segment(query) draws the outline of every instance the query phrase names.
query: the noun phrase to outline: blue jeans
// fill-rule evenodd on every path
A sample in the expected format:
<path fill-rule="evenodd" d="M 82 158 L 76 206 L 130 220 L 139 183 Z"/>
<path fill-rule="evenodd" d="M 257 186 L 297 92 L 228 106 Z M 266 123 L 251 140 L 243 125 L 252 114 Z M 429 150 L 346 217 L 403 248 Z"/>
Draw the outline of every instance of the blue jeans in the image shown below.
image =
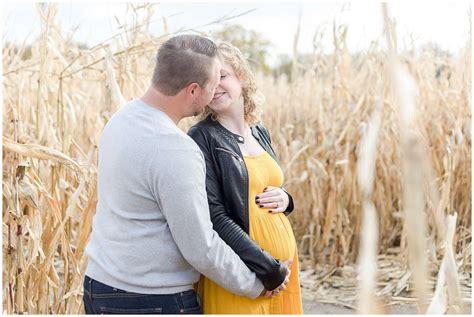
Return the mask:
<path fill-rule="evenodd" d="M 86 314 L 202 314 L 201 303 L 198 294 L 193 290 L 173 294 L 159 295 L 141 294 L 129 292 L 112 287 L 85 276 L 84 283 L 84 292 L 83 299 Z"/>

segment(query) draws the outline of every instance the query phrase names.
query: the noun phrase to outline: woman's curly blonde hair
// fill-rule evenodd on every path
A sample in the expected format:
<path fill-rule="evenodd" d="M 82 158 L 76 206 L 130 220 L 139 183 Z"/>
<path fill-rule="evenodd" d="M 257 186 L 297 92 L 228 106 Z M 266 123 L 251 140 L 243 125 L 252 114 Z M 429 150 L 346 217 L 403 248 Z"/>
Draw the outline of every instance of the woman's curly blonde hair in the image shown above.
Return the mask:
<path fill-rule="evenodd" d="M 259 122 L 261 113 L 260 106 L 264 103 L 265 99 L 264 95 L 257 89 L 255 78 L 246 59 L 238 48 L 227 42 L 222 41 L 217 43 L 218 51 L 222 61 L 230 65 L 233 69 L 242 86 L 242 94 L 244 105 L 244 119 L 250 126 Z M 207 104 L 200 116 L 200 120 L 204 119 L 211 113 L 213 120 L 217 120 L 217 115 Z"/>

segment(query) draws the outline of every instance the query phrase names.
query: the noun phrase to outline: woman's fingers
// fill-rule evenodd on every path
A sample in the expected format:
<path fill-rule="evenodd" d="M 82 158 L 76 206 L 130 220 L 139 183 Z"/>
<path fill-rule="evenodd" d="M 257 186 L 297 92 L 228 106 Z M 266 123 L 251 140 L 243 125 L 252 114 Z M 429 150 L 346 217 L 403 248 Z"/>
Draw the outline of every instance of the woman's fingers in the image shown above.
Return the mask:
<path fill-rule="evenodd" d="M 282 205 L 284 204 L 276 202 L 275 202 L 272 202 L 268 203 L 258 203 L 259 207 L 262 208 L 267 208 L 276 209 L 284 207 Z"/>
<path fill-rule="evenodd" d="M 284 212 L 286 209 L 281 208 L 278 208 L 274 209 L 270 209 L 268 212 L 272 214 L 275 214 Z"/>
<path fill-rule="evenodd" d="M 285 211 L 286 209 L 282 208 L 284 207 L 275 208 L 273 204 L 269 204 L 268 206 L 263 206 L 265 205 L 260 206 L 260 208 L 265 209 L 269 209 L 268 212 L 274 214 L 280 213 Z"/>
<path fill-rule="evenodd" d="M 258 203 L 259 207 L 264 208 L 271 208 L 275 209 L 280 208 L 280 206 L 278 202 L 270 202 L 268 203 Z"/>
<path fill-rule="evenodd" d="M 264 196 L 262 195 L 258 195 L 255 197 L 255 201 L 257 204 L 261 204 L 276 203 L 284 202 L 285 198 L 281 192 L 274 191 L 276 192 L 269 195 Z"/>
<path fill-rule="evenodd" d="M 288 259 L 282 262 L 286 264 L 287 264 L 288 268 L 290 268 L 293 262 L 293 259 Z"/>
<path fill-rule="evenodd" d="M 255 198 L 256 203 L 267 203 L 274 202 L 283 201 L 284 197 L 278 193 L 278 194 L 270 196 L 263 196 L 257 195 Z"/>
<path fill-rule="evenodd" d="M 282 202 L 272 202 L 270 203 L 260 203 L 258 204 L 260 208 L 269 209 L 270 209 L 269 212 L 272 213 L 276 213 L 283 212 L 287 209 L 286 208 Z"/>
<path fill-rule="evenodd" d="M 275 295 L 273 295 L 273 291 L 268 291 L 265 293 L 265 297 L 267 298 L 271 298 Z"/>
<path fill-rule="evenodd" d="M 264 188 L 264 192 L 265 192 L 273 190 L 278 190 L 282 188 L 272 186 L 268 186 Z"/>
<path fill-rule="evenodd" d="M 254 200 L 258 203 L 269 203 L 282 202 L 284 201 L 284 197 L 280 195 L 276 195 L 276 196 L 267 197 L 263 198 L 257 198 Z"/>
<path fill-rule="evenodd" d="M 269 212 L 273 213 L 284 212 L 288 206 L 289 203 L 288 196 L 281 188 L 272 187 L 268 186 L 265 192 L 256 196 L 255 199 L 255 203 L 261 208 L 272 209 Z"/>
<path fill-rule="evenodd" d="M 279 188 L 274 188 L 266 190 L 264 192 L 257 195 L 257 197 L 266 198 L 264 197 L 269 197 L 277 195 L 280 195 L 283 191 Z"/>

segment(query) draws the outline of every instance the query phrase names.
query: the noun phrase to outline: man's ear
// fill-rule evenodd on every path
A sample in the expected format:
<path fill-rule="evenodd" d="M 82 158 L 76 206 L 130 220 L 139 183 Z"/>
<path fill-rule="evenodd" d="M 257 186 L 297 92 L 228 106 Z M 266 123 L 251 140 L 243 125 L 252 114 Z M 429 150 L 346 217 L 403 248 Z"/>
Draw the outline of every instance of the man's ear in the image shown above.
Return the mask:
<path fill-rule="evenodd" d="M 199 84 L 195 83 L 192 83 L 188 85 L 187 90 L 188 93 L 194 96 L 197 91 L 198 93 L 198 91 L 200 88 Z"/>

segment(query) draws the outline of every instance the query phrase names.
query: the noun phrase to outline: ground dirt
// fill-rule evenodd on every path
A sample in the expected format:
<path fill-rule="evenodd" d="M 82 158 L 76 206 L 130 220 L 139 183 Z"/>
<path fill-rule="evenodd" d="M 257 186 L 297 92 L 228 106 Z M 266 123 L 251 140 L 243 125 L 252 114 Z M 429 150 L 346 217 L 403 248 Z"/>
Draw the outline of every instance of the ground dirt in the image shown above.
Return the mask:
<path fill-rule="evenodd" d="M 354 309 L 341 305 L 325 303 L 318 302 L 318 301 L 303 297 L 303 308 L 304 314 L 338 314 L 336 315 L 345 314 L 358 314 Z M 411 304 L 403 305 L 397 304 L 393 305 L 389 308 L 391 314 L 417 314 L 416 306 Z"/>

